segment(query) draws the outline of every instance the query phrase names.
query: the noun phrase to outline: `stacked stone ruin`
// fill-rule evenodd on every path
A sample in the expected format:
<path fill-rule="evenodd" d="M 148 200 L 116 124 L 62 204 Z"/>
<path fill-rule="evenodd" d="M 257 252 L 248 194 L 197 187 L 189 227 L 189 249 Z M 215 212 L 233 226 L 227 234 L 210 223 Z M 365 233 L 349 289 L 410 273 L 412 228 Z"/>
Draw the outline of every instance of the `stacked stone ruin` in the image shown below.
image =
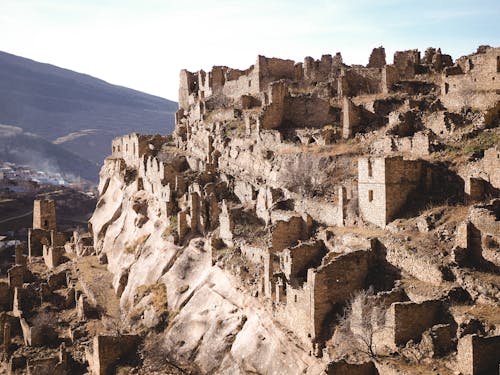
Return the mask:
<path fill-rule="evenodd" d="M 490 147 L 470 161 L 455 168 L 439 161 L 439 154 L 457 132 L 478 125 L 467 137 L 498 126 L 500 107 L 500 49 L 482 46 L 477 52 L 454 61 L 439 49 L 429 48 L 422 57 L 418 50 L 395 52 L 392 65 L 387 63 L 384 47 L 374 48 L 366 66 L 345 64 L 340 53 L 300 62 L 258 56 L 256 63 L 244 71 L 220 66 L 208 72 L 181 71 L 175 134 L 170 136 L 131 134 L 113 139 L 111 155 L 103 162 L 94 222 L 103 221 L 100 233 L 91 224 L 89 233 L 57 231 L 54 200 L 35 201 L 33 227 L 28 233 L 26 257 L 21 246 L 16 249 L 15 263 L 0 286 L 0 334 L 11 372 L 71 374 L 72 353 L 95 374 L 108 374 L 122 358 L 135 355 L 140 336 L 102 333 L 90 338 L 84 324 L 103 317 L 96 298 L 75 270 L 73 260 L 95 254 L 102 265 L 112 260 L 113 288 L 118 298 L 139 286 L 128 283 L 132 262 L 121 268 L 120 259 L 138 259 L 148 235 L 106 250 L 106 231 L 124 211 L 133 219 L 134 229 L 162 228 L 159 237 L 176 253 L 165 267 L 169 268 L 193 243 L 203 262 L 203 269 L 184 266 L 182 278 L 190 279 L 186 272 L 224 271 L 239 279 L 238 292 L 248 293 L 288 335 L 313 358 L 323 361 L 326 373 L 372 374 L 393 372 L 385 358 L 406 363 L 417 357 L 428 366 L 457 359 L 450 368 L 465 375 L 497 373 L 500 363 L 500 327 L 471 311 L 478 306 L 498 312 L 500 288 L 496 283 L 499 267 L 500 155 L 498 146 Z M 75 317 L 67 332 L 69 347 L 62 345 L 42 359 L 27 348 L 62 342 L 62 336 L 33 319 L 41 306 L 57 301 Z M 370 328 L 369 353 L 360 360 L 346 355 L 339 357 L 340 343 L 348 337 L 361 337 Z M 464 207 L 467 214 L 440 225 L 449 207 Z M 187 283 L 168 293 L 194 293 Z M 351 314 L 347 333 L 342 330 L 342 314 Z M 84 339 L 85 354 L 78 352 Z"/>
<path fill-rule="evenodd" d="M 98 308 L 93 297 L 86 294 L 91 290 L 84 285 L 67 257 L 80 257 L 94 254 L 92 237 L 87 233 L 82 234 L 76 231 L 72 233 L 58 232 L 54 200 L 34 200 L 33 227 L 29 232 L 27 241 L 28 249 L 22 244 L 15 247 L 15 262 L 8 270 L 6 280 L 0 280 L 0 345 L 3 364 L 8 374 L 57 375 L 73 374 L 79 368 L 74 355 L 86 356 L 84 352 L 78 354 L 78 347 L 88 334 L 84 325 L 91 319 L 101 319 L 96 312 Z M 121 335 L 115 333 L 94 336 L 96 352 L 88 351 L 88 356 L 85 360 L 91 373 L 105 375 L 114 369 L 116 363 L 131 352 L 135 352 L 138 344 L 137 335 Z M 61 327 L 56 315 L 61 313 L 74 314 L 75 318 L 67 332 Z"/>
<path fill-rule="evenodd" d="M 409 205 L 423 207 L 436 197 L 445 197 L 469 204 L 498 196 L 500 163 L 498 146 L 488 149 L 473 168 L 456 173 L 431 159 L 440 146 L 440 140 L 462 126 L 471 109 L 486 113 L 485 119 L 498 118 L 500 81 L 500 48 L 480 47 L 477 52 L 454 61 L 439 49 L 429 48 L 423 58 L 418 50 L 395 52 L 393 64 L 387 64 L 384 48 L 380 47 L 372 52 L 367 66 L 345 65 L 340 54 L 323 56 L 319 61 L 308 57 L 302 62 L 258 56 L 256 63 L 243 71 L 222 66 L 214 67 L 210 72 L 181 70 L 176 128 L 172 138 L 132 134 L 113 140 L 113 153 L 105 162 L 99 191 L 104 195 L 111 177 L 118 176 L 161 202 L 161 215 L 170 225 L 169 236 L 181 247 L 197 236 L 208 236 L 212 260 L 209 266 L 224 267 L 223 252 L 235 248 L 247 262 L 257 265 L 263 271 L 253 293 L 272 309 L 277 320 L 294 333 L 314 355 L 322 356 L 328 336 L 324 329 L 356 291 L 366 289 L 370 276 L 393 267 L 429 284 L 440 285 L 451 279 L 464 281 L 466 277 L 459 268 L 453 277 L 425 257 L 401 248 L 375 235 L 367 235 L 354 244 L 326 229 L 348 227 L 394 230 L 393 223 Z M 393 284 L 376 295 L 387 309 L 384 323 L 377 322 L 380 331 L 375 345 L 380 354 L 392 353 L 413 342 L 421 342 L 431 357 L 458 351 L 459 367 L 463 374 L 475 374 L 498 367 L 498 359 L 480 355 L 480 350 L 498 352 L 498 336 L 483 337 L 485 332 L 459 333 L 455 321 L 449 318 L 449 303 L 440 298 L 414 301 Z M 314 154 L 314 148 L 353 144 L 371 131 L 379 135 L 365 151 L 336 153 L 331 162 L 345 165 L 344 178 L 332 181 L 335 185 L 327 199 L 296 192 L 283 182 L 289 148 Z M 466 222 L 465 241 L 453 251 L 457 264 L 478 267 L 477 245 L 470 242 L 473 230 L 480 243 L 487 236 L 498 239 L 498 225 L 483 222 L 478 227 Z M 482 208 L 492 217 L 498 208 L 498 199 Z M 485 256 L 494 267 L 500 267 L 498 256 L 485 250 Z M 417 225 L 420 232 L 428 231 L 429 223 L 424 219 Z M 302 182 L 298 173 L 290 178 L 299 186 Z M 489 295 L 489 303 L 498 303 L 499 295 Z M 463 282 L 462 286 L 470 294 L 476 293 Z"/>

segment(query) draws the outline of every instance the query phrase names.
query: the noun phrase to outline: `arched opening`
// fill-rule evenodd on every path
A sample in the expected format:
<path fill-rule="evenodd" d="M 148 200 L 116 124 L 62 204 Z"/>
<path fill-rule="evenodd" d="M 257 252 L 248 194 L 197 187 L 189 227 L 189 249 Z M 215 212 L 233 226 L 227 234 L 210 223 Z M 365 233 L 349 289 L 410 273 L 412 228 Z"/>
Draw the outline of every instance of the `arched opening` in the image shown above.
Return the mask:
<path fill-rule="evenodd" d="M 373 171 L 372 162 L 369 158 L 368 161 L 368 176 L 371 177 L 373 176 Z"/>

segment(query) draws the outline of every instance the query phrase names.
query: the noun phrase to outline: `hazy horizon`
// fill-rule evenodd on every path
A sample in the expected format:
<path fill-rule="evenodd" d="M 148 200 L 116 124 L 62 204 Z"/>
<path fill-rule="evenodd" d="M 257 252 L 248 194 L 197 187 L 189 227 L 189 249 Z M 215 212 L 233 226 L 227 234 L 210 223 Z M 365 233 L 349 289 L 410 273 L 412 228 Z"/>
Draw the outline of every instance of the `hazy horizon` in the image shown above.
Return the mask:
<path fill-rule="evenodd" d="M 275 1 L 271 4 L 258 0 L 251 3 L 226 0 L 220 1 L 187 1 L 182 4 L 155 0 L 140 1 L 124 0 L 91 1 L 25 0 L 3 0 L 0 4 L 0 50 L 16 55 L 94 76 L 111 83 L 177 101 L 178 72 L 184 68 L 193 71 L 201 69 L 208 70 L 215 65 L 225 65 L 235 68 L 245 69 L 254 63 L 257 55 L 292 59 L 298 62 L 309 56 L 319 59 L 321 55 L 341 52 L 346 64 L 366 64 L 372 48 L 383 45 L 386 49 L 387 61 L 391 62 L 394 51 L 417 48 L 423 52 L 428 47 L 440 47 L 454 59 L 473 52 L 481 44 L 497 45 L 500 40 L 500 24 L 496 21 L 500 15 L 500 4 L 492 0 L 477 1 L 473 3 L 464 1 L 422 1 L 417 4 L 410 1 L 383 0 L 375 2 L 366 0 L 338 1 Z"/>

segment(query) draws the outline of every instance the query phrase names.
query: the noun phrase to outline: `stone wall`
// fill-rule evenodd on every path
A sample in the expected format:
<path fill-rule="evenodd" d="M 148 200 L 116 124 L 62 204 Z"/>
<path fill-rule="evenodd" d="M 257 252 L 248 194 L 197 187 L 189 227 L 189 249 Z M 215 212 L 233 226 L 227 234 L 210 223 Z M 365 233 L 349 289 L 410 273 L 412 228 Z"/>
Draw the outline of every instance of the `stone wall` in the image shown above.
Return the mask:
<path fill-rule="evenodd" d="M 405 160 L 401 157 L 391 157 L 387 158 L 360 158 L 358 161 L 358 183 L 359 203 L 360 213 L 364 220 L 381 227 L 385 227 L 388 222 L 392 220 L 405 203 L 410 193 L 416 190 L 420 182 L 422 171 L 422 166 L 421 161 Z"/>
<path fill-rule="evenodd" d="M 483 165 L 483 170 L 487 173 L 488 177 L 488 181 L 495 189 L 500 189 L 500 146 L 496 146 L 489 149 L 484 152 Z"/>
<path fill-rule="evenodd" d="M 356 130 L 360 124 L 361 119 L 361 115 L 359 110 L 348 97 L 344 97 L 342 103 L 343 103 L 342 108 L 342 135 L 345 140 L 349 138 L 356 133 Z"/>
<path fill-rule="evenodd" d="M 382 68 L 381 87 L 381 92 L 386 94 L 392 91 L 394 84 L 398 82 L 400 79 L 399 72 L 395 65 L 387 65 Z"/>
<path fill-rule="evenodd" d="M 306 57 L 302 65 L 303 75 L 304 80 L 308 83 L 313 83 L 324 82 L 330 80 L 335 77 L 338 76 L 342 67 L 343 63 L 342 57 L 340 53 L 338 53 L 334 56 L 328 55 L 323 55 L 320 60 L 315 60 L 311 57 Z"/>
<path fill-rule="evenodd" d="M 328 263 L 317 268 L 308 270 L 307 279 L 307 283 L 310 287 L 313 294 L 311 298 L 313 302 L 313 321 L 314 327 L 313 338 L 318 338 L 321 334 L 324 322 L 332 311 L 335 305 L 344 303 L 350 299 L 353 293 L 366 287 L 365 282 L 372 259 L 372 253 L 360 250 L 338 256 Z"/>
<path fill-rule="evenodd" d="M 57 247 L 43 245 L 43 258 L 46 265 L 49 269 L 53 269 L 58 266 L 61 258 L 64 252 L 64 248 L 59 246 Z"/>
<path fill-rule="evenodd" d="M 28 257 L 30 258 L 34 256 L 42 256 L 43 252 L 43 246 L 63 246 L 66 241 L 66 234 L 52 230 L 50 231 L 42 229 L 28 229 Z"/>
<path fill-rule="evenodd" d="M 383 68 L 386 64 L 386 56 L 384 47 L 380 46 L 382 47 L 375 48 L 372 50 L 367 67 L 370 68 Z"/>
<path fill-rule="evenodd" d="M 357 363 L 349 363 L 345 360 L 341 360 L 336 362 L 332 362 L 327 365 L 326 374 L 329 375 L 378 375 L 379 373 L 376 368 L 373 362 Z"/>
<path fill-rule="evenodd" d="M 258 265 L 262 265 L 264 264 L 264 260 L 268 255 L 268 249 L 263 247 L 252 246 L 247 244 L 244 244 L 240 247 L 242 255 L 249 261 L 253 263 Z"/>
<path fill-rule="evenodd" d="M 282 79 L 288 79 L 292 80 L 294 78 L 295 68 L 295 62 L 292 60 L 287 60 L 276 58 L 268 58 L 264 56 L 258 55 L 256 64 L 255 68 L 258 73 L 259 79 L 259 91 L 264 91 L 271 82 L 276 81 Z"/>
<path fill-rule="evenodd" d="M 120 361 L 130 357 L 135 351 L 139 342 L 139 337 L 135 335 L 128 335 L 112 336 L 101 335 L 94 337 L 92 350 L 86 350 L 86 357 L 92 374 L 97 375 L 106 375 L 112 372 L 115 365 Z"/>
<path fill-rule="evenodd" d="M 315 268 L 308 268 L 306 281 L 300 286 L 295 283 L 286 282 L 286 303 L 279 308 L 279 319 L 292 330 L 306 343 L 310 344 L 320 341 L 325 323 L 335 306 L 346 302 L 356 290 L 362 290 L 365 286 L 365 282 L 372 255 L 369 251 L 356 251 L 338 256 Z"/>
<path fill-rule="evenodd" d="M 166 138 L 159 135 L 144 135 L 136 133 L 132 133 L 116 138 L 112 141 L 112 151 L 111 158 L 118 159 L 123 158 L 129 166 L 139 167 L 139 161 L 143 161 L 144 157 L 155 156 L 162 144 L 166 143 Z"/>
<path fill-rule="evenodd" d="M 413 79 L 415 75 L 417 65 L 421 64 L 420 63 L 420 52 L 417 50 L 409 50 L 405 51 L 399 51 L 395 52 L 394 57 L 394 65 L 399 73 L 400 79 Z"/>
<path fill-rule="evenodd" d="M 339 84 L 338 95 L 351 97 L 361 95 L 368 95 L 380 93 L 382 92 L 382 68 L 366 68 L 362 66 L 352 66 L 348 69 L 344 68 L 339 79 Z"/>
<path fill-rule="evenodd" d="M 274 129 L 280 127 L 283 122 L 285 111 L 285 98 L 288 94 L 288 90 L 285 83 L 283 81 L 279 82 L 274 82 L 269 86 L 268 97 L 269 98 L 258 121 L 258 125 L 259 129 Z"/>
<path fill-rule="evenodd" d="M 301 96 L 287 97 L 285 101 L 283 120 L 288 127 L 312 128 L 321 127 L 334 124 L 340 121 L 339 111 L 329 105 L 328 100 L 302 95 Z"/>
<path fill-rule="evenodd" d="M 418 341 L 423 332 L 435 325 L 442 322 L 443 316 L 443 309 L 440 301 L 431 300 L 420 303 L 409 302 L 397 302 L 392 304 L 387 312 L 386 319 L 387 324 L 392 331 L 391 340 L 394 346 L 404 345 L 410 340 Z"/>
<path fill-rule="evenodd" d="M 482 337 L 475 335 L 466 335 L 460 339 L 458 343 L 457 362 L 457 368 L 462 374 L 467 375 L 497 374 L 500 363 L 500 336 Z"/>
<path fill-rule="evenodd" d="M 309 242 L 305 242 L 284 250 L 280 255 L 280 266 L 285 275 L 288 280 L 293 280 L 297 278 L 305 279 L 308 269 L 317 266 L 327 251 L 322 241 L 313 241 Z"/>
<path fill-rule="evenodd" d="M 194 73 L 183 70 L 180 73 L 179 98 L 179 105 L 182 110 L 186 110 L 200 102 L 203 104 L 206 100 L 210 100 L 222 103 L 234 103 L 241 100 L 243 96 L 260 97 L 262 93 L 266 92 L 270 83 L 283 79 L 293 79 L 295 75 L 295 65 L 294 61 L 274 58 L 267 58 L 263 56 L 258 56 L 256 63 L 246 70 L 233 69 L 223 66 L 216 66 L 208 73 L 201 71 Z"/>
<path fill-rule="evenodd" d="M 277 252 L 281 251 L 288 247 L 295 246 L 299 240 L 306 240 L 310 234 L 310 228 L 301 216 L 293 216 L 286 220 L 279 220 L 274 223 L 272 230 L 272 251 Z"/>
<path fill-rule="evenodd" d="M 500 98 L 497 93 L 500 88 L 500 48 L 488 48 L 477 53 L 460 58 L 454 66 L 444 70 L 441 91 L 441 99 L 444 105 L 451 110 L 459 110 L 463 107 L 475 107 L 481 109 L 486 109 L 495 104 Z"/>
<path fill-rule="evenodd" d="M 55 204 L 54 200 L 34 200 L 33 217 L 33 229 L 56 230 L 56 217 Z"/>

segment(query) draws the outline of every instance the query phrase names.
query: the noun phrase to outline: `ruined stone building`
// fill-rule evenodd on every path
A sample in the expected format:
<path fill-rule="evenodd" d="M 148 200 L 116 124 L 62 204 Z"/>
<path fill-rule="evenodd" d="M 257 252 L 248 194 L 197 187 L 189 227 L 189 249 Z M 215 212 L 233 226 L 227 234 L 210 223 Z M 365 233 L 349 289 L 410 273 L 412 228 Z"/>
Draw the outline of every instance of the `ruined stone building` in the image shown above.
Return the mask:
<path fill-rule="evenodd" d="M 383 227 L 392 220 L 406 202 L 409 194 L 416 191 L 421 186 L 422 172 L 422 163 L 414 160 L 405 160 L 401 157 L 394 157 L 390 158 L 362 158 L 358 159 L 358 194 L 360 214 L 365 220 L 378 226 Z"/>
<path fill-rule="evenodd" d="M 402 373 L 497 374 L 499 366 L 500 305 L 499 250 L 500 183 L 499 178 L 500 107 L 497 48 L 482 46 L 475 53 L 454 60 L 439 49 L 397 51 L 390 62 L 383 47 L 374 48 L 365 65 L 348 65 L 339 53 L 297 62 L 261 56 L 245 71 L 218 65 L 208 72 L 181 71 L 175 133 L 170 136 L 131 134 L 116 138 L 100 173 L 99 198 L 87 235 L 76 232 L 63 239 L 56 230 L 54 204 L 36 202 L 33 228 L 28 235 L 29 257 L 41 256 L 51 276 L 64 266 L 64 252 L 77 264 L 93 258 L 111 273 L 109 283 L 119 304 L 121 324 L 127 324 L 131 334 L 100 334 L 81 345 L 77 338 L 81 326 L 91 327 L 103 309 L 69 273 L 65 283 L 78 291 L 68 298 L 80 324 L 71 328 L 74 357 L 96 374 L 115 367 L 122 356 L 141 349 L 141 359 L 146 363 L 145 345 L 137 346 L 139 340 L 153 340 L 162 357 L 199 373 L 376 374 Z M 12 268 L 9 283 L 0 284 L 0 301 L 8 307 L 12 287 L 22 288 L 24 273 Z M 27 316 L 23 324 L 27 343 L 37 341 L 37 327 Z M 23 304 L 19 288 L 16 305 Z M 54 275 L 49 282 L 59 285 Z M 85 355 L 77 351 L 86 345 Z"/>
<path fill-rule="evenodd" d="M 486 287 L 476 270 L 494 275 L 498 262 L 494 249 L 498 239 L 494 223 L 498 206 L 500 160 L 497 146 L 499 114 L 498 48 L 481 46 L 476 53 L 455 60 L 437 48 L 396 52 L 390 64 L 382 46 L 374 49 L 366 66 L 346 64 L 339 53 L 316 60 L 308 56 L 301 62 L 259 56 L 254 64 L 244 71 L 218 65 L 208 72 L 181 71 L 176 129 L 172 137 L 128 135 L 114 140 L 112 156 L 106 160 L 101 174 L 100 205 L 109 207 L 110 213 L 98 209 L 91 220 L 96 252 L 105 252 L 115 275 L 123 306 L 134 305 L 133 292 L 144 276 L 118 262 L 116 250 L 110 250 L 110 242 L 134 248 L 140 258 L 155 248 L 153 226 L 162 232 L 162 238 L 187 252 L 196 241 L 203 241 L 203 251 L 195 250 L 171 270 L 183 274 L 178 290 L 197 294 L 192 278 L 222 269 L 234 274 L 243 287 L 273 314 L 273 319 L 292 333 L 310 355 L 332 361 L 329 368 L 369 369 L 383 373 L 390 368 L 378 363 L 377 368 L 339 360 L 337 336 L 345 335 L 338 320 L 343 311 L 350 316 L 352 338 L 366 333 L 366 322 L 370 322 L 372 354 L 398 353 L 397 358 L 408 358 L 403 347 L 411 347 L 436 364 L 458 351 L 459 367 L 467 375 L 498 366 L 495 361 L 483 357 L 472 363 L 465 355 L 484 342 L 486 351 L 496 350 L 497 331 L 476 330 L 464 323 L 462 291 L 475 301 L 492 307 L 498 299 L 495 281 Z M 140 245 L 106 223 L 125 216 L 122 226 L 132 219 L 140 233 L 153 233 Z M 453 245 L 452 237 L 460 238 L 462 220 L 473 220 L 476 224 L 466 224 L 468 240 Z M 129 196 L 131 212 L 113 200 L 115 196 Z M 361 307 L 352 297 L 373 290 Z M 184 297 L 171 295 L 168 303 L 175 307 Z M 181 326 L 182 317 L 175 321 L 173 330 L 182 336 Z M 196 271 L 181 271 L 197 258 Z M 438 286 L 440 291 L 428 295 L 423 291 Z M 175 283 L 175 276 L 166 276 L 170 283 Z M 471 211 L 466 219 L 463 206 Z"/>

